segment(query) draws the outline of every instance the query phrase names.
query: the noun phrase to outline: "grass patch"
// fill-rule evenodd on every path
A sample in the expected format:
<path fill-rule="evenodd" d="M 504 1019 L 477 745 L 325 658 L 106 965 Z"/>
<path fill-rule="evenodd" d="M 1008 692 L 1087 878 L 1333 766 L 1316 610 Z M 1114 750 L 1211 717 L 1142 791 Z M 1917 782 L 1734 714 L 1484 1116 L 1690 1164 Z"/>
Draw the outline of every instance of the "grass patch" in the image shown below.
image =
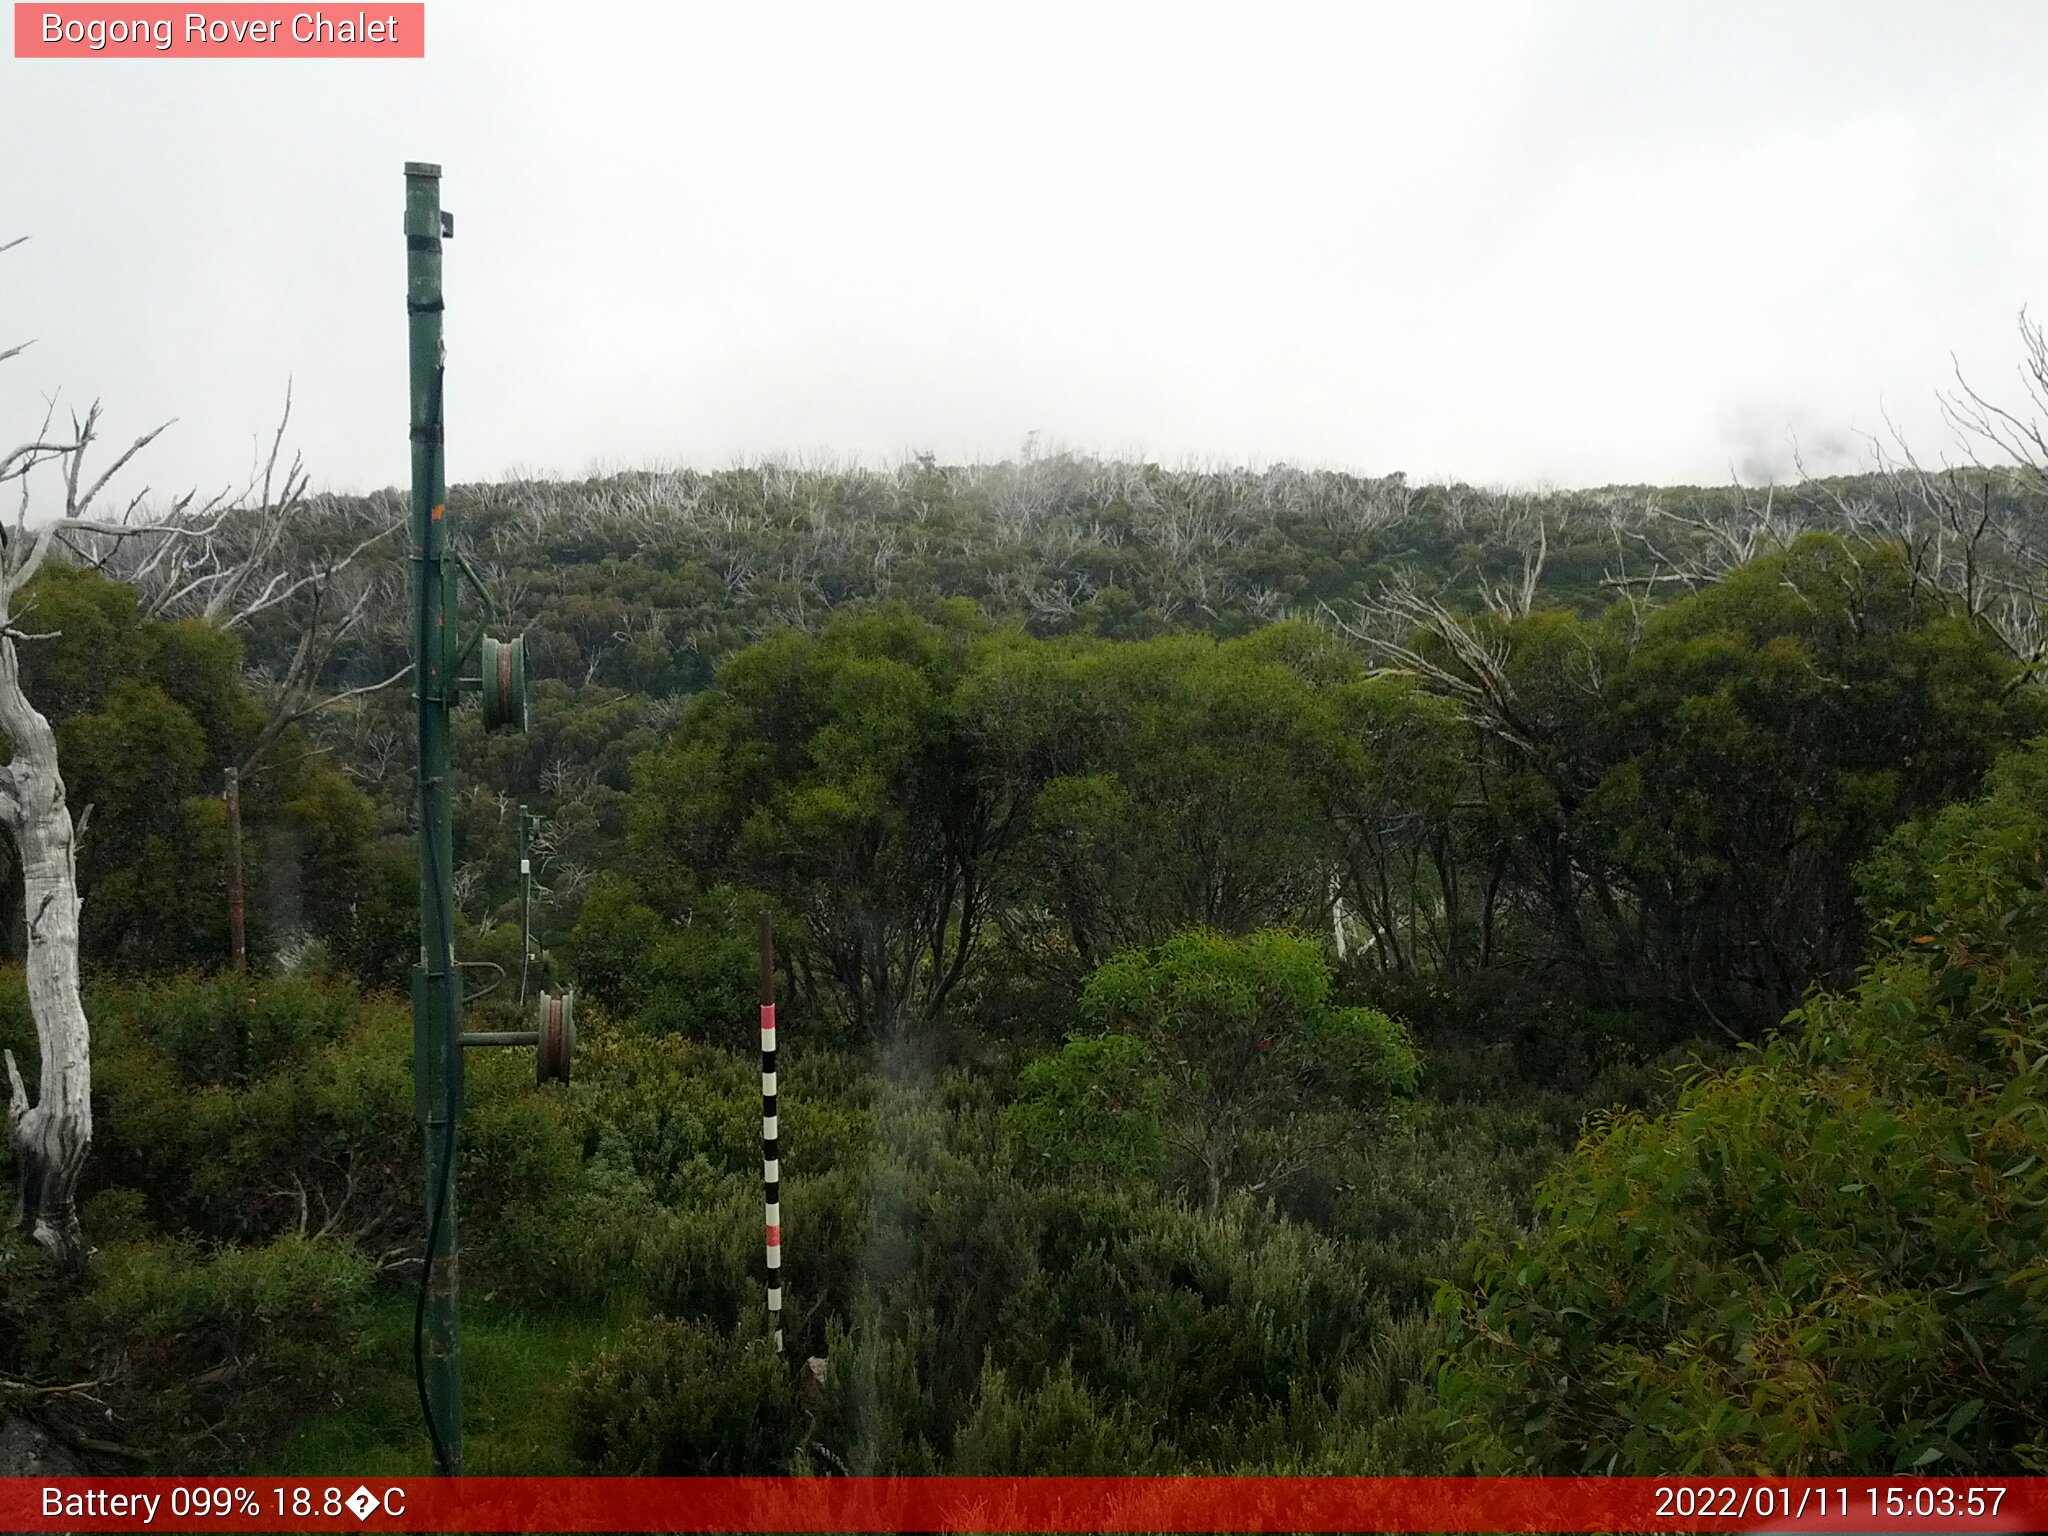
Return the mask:
<path fill-rule="evenodd" d="M 464 1320 L 464 1471 L 472 1475 L 570 1475 L 577 1471 L 568 1451 L 567 1387 L 570 1376 L 628 1322 L 623 1308 L 609 1309 L 619 1315 L 518 1314 L 481 1306 Z M 419 1476 L 431 1472 L 431 1459 L 412 1372 L 413 1302 L 408 1294 L 380 1303 L 374 1315 L 372 1353 L 380 1367 L 357 1378 L 344 1401 L 302 1423 L 270 1472 L 285 1476 Z"/>

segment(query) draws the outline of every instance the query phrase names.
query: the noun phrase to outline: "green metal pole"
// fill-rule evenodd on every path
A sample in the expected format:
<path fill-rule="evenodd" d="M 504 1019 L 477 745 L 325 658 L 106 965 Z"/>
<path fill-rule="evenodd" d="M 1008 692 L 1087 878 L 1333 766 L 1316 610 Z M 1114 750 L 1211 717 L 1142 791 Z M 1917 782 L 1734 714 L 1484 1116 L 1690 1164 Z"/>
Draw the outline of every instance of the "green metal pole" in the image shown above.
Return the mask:
<path fill-rule="evenodd" d="M 461 1109 L 460 980 L 452 956 L 452 855 L 451 716 L 458 692 L 453 670 L 457 632 L 451 564 L 446 558 L 445 480 L 442 397 L 442 317 L 440 171 L 434 164 L 405 164 L 411 441 L 415 695 L 417 704 L 421 883 L 421 959 L 414 976 L 416 1110 L 422 1126 L 427 1174 L 428 1254 L 416 1325 L 422 1398 L 438 1473 L 458 1476 L 462 1469 L 461 1380 L 455 1187 L 455 1126 Z"/>

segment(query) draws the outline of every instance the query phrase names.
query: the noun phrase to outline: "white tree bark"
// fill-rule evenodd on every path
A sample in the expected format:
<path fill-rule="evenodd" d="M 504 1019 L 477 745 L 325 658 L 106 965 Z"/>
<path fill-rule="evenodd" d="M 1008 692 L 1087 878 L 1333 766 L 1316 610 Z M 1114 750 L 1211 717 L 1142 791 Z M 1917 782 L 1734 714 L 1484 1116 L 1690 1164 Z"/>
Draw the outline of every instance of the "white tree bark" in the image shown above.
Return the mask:
<path fill-rule="evenodd" d="M 87 515 L 103 488 L 165 428 L 144 432 L 93 481 L 82 480 L 89 448 L 98 436 L 99 404 L 72 418 L 70 434 L 54 433 L 55 400 L 35 437 L 0 454 L 0 486 L 20 494 L 13 516 L 0 526 L 0 737 L 9 759 L 0 770 L 0 822 L 15 845 L 23 883 L 27 990 L 38 1046 L 38 1088 L 32 1100 L 13 1051 L 2 1052 L 7 1082 L 6 1129 L 17 1176 L 15 1223 L 68 1268 L 79 1267 L 86 1256 L 77 1210 L 77 1189 L 92 1140 L 90 1032 L 79 992 L 79 892 L 76 867 L 76 829 L 67 803 L 54 730 L 22 689 L 18 644 L 35 638 L 16 627 L 17 600 L 59 542 L 89 534 L 119 540 L 138 532 L 132 520 L 140 495 L 115 525 L 89 521 Z M 59 501 L 32 520 L 32 484 L 44 466 L 54 467 Z M 19 345 L 0 352 L 0 362 L 22 351 Z"/>
<path fill-rule="evenodd" d="M 78 898 L 74 825 L 67 805 L 51 724 L 28 700 L 21 687 L 14 612 L 15 598 L 48 554 L 55 525 L 29 532 L 29 477 L 39 466 L 55 462 L 63 471 L 65 519 L 80 519 L 106 480 L 156 434 L 147 434 L 81 495 L 79 483 L 83 455 L 97 419 L 97 406 L 79 423 L 72 440 L 51 439 L 54 404 L 35 438 L 0 455 L 0 485 L 18 483 L 22 498 L 11 529 L 0 528 L 0 736 L 11 751 L 0 773 L 0 820 L 15 843 L 24 886 L 28 995 L 38 1040 L 39 1092 L 31 1102 L 14 1054 L 3 1053 L 7 1085 L 6 1127 L 17 1176 L 15 1222 L 69 1268 L 80 1264 L 85 1256 L 76 1207 L 76 1190 L 92 1138 L 89 1029 L 78 988 Z M 0 362 L 23 350 L 17 346 L 0 353 Z M 19 239 L 0 244 L 0 252 L 22 243 Z"/>
<path fill-rule="evenodd" d="M 50 723 L 29 701 L 21 688 L 16 641 L 0 601 L 0 731 L 13 755 L 0 774 L 0 819 L 14 840 L 22 873 L 27 924 L 27 990 L 37 1033 L 40 1061 L 38 1094 L 31 1102 L 12 1051 L 4 1053 L 8 1085 L 8 1133 L 17 1172 L 16 1224 L 70 1268 L 85 1257 L 76 1208 L 76 1190 L 93 1135 L 90 1093 L 90 1034 L 78 987 L 79 908 L 74 831 Z"/>
<path fill-rule="evenodd" d="M 17 1060 L 6 1051 L 6 1128 L 17 1174 L 16 1224 L 70 1268 L 86 1257 L 77 1211 L 77 1189 L 92 1139 L 90 1032 L 79 992 L 79 896 L 75 825 L 66 801 L 54 731 L 22 688 L 17 646 L 30 639 L 15 623 L 21 593 L 56 547 L 137 587 L 149 617 L 189 612 L 228 629 L 302 596 L 311 606 L 303 640 L 271 715 L 238 772 L 244 779 L 284 728 L 337 700 L 314 698 L 319 668 L 369 607 L 367 589 L 351 603 L 330 604 L 337 576 L 398 526 L 390 523 L 314 573 L 294 572 L 280 558 L 305 497 L 306 473 L 295 458 L 277 480 L 290 394 L 260 478 L 238 497 L 224 494 L 195 509 L 189 494 L 163 514 L 137 516 L 148 493 L 138 493 L 113 521 L 87 517 L 101 490 L 165 428 L 145 432 L 90 482 L 82 476 L 101 416 L 98 403 L 71 419 L 71 432 L 53 434 L 55 401 L 35 437 L 0 454 L 0 487 L 19 491 L 19 505 L 0 527 L 0 736 L 9 758 L 0 771 L 0 823 L 14 841 L 23 878 L 27 987 L 38 1043 L 39 1089 L 32 1100 Z M 32 509 L 31 484 L 48 484 L 43 467 L 54 467 L 57 497 Z M 337 696 L 343 698 L 389 686 L 410 669 Z M 17 346 L 0 350 L 0 363 L 22 352 Z"/>

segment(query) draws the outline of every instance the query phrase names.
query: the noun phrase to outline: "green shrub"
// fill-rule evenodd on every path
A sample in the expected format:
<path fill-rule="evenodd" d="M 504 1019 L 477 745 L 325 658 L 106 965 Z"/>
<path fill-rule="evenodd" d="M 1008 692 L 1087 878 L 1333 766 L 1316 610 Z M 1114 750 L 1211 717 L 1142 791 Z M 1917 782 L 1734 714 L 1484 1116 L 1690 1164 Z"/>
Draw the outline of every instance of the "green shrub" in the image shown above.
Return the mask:
<path fill-rule="evenodd" d="M 568 943 L 579 984 L 615 1014 L 646 1030 L 702 1040 L 745 1041 L 756 1022 L 758 1001 L 756 937 L 730 892 L 717 889 L 694 900 L 688 922 L 670 923 L 641 901 L 632 883 L 614 873 L 598 877 L 585 901 Z"/>
<path fill-rule="evenodd" d="M 87 1003 L 100 1037 L 95 1069 L 96 1139 L 88 1179 L 143 1191 L 151 1219 L 162 1229 L 220 1241 L 261 1241 L 288 1229 L 350 1236 L 379 1253 L 413 1235 L 418 1194 L 418 1133 L 412 1116 L 410 1021 L 402 1004 L 360 996 L 349 984 L 302 977 L 247 981 L 185 977 L 88 993 Z"/>
<path fill-rule="evenodd" d="M 1233 1464 L 1253 1455 L 1246 1437 L 1298 1395 L 1326 1400 L 1344 1364 L 1382 1334 L 1388 1320 L 1385 1304 L 1338 1245 L 1238 1195 L 1213 1216 L 1145 1196 L 1076 1190 L 1046 1194 L 1036 1203 L 1033 1265 L 1000 1314 L 994 1363 L 1033 1379 L 1067 1359 L 1101 1401 L 1144 1404 L 1162 1442 L 1187 1463 Z"/>
<path fill-rule="evenodd" d="M 758 1182 L 751 1188 L 734 1183 L 713 1200 L 692 1202 L 668 1209 L 658 1236 L 642 1246 L 635 1264 L 645 1293 L 654 1306 L 670 1314 L 697 1318 L 718 1329 L 731 1329 L 765 1311 L 765 1250 L 762 1195 Z"/>
<path fill-rule="evenodd" d="M 787 1365 L 760 1332 L 715 1330 L 699 1323 L 660 1319 L 638 1324 L 578 1376 L 572 1388 L 571 1431 L 575 1455 L 594 1472 L 648 1475 L 762 1475 L 784 1472 L 793 1444 L 796 1416 Z"/>
<path fill-rule="evenodd" d="M 665 1205 L 690 1206 L 712 1198 L 728 1179 L 745 1178 L 759 1191 L 761 1104 L 758 1066 L 731 1053 L 675 1036 L 646 1036 L 624 1032 L 589 1052 L 579 1104 L 586 1150 L 593 1163 L 621 1170 L 644 1182 L 654 1199 Z"/>
<path fill-rule="evenodd" d="M 1110 1408 L 1099 1402 L 1067 1362 L 1060 1363 L 1037 1387 L 1020 1390 L 999 1367 L 985 1369 L 974 1410 L 955 1438 L 952 1465 L 958 1475 L 1112 1476 L 1136 1475 L 1157 1469 L 1162 1458 L 1137 1405 L 1127 1401 Z"/>
<path fill-rule="evenodd" d="M 355 1022 L 361 1003 L 349 987 L 298 975 L 261 979 L 224 975 L 207 977 L 192 975 L 94 991 L 92 1001 L 102 1036 L 147 1040 L 163 1053 L 183 1081 L 196 1087 L 247 1082 L 341 1037 Z"/>
<path fill-rule="evenodd" d="M 244 1467 L 305 1411 L 331 1403 L 351 1379 L 373 1271 L 352 1247 L 286 1235 L 260 1247 L 207 1250 L 188 1242 L 163 1240 L 104 1249 L 97 1283 L 68 1309 L 66 1328 L 97 1341 L 115 1418 L 156 1464 L 192 1471 Z"/>
<path fill-rule="evenodd" d="M 1143 1180 L 1153 1178 L 1163 1165 L 1166 1149 L 1164 1130 L 1165 1086 L 1143 1042 L 1129 1036 L 1115 1034 L 1072 1040 L 1062 1051 L 1028 1064 L 1021 1075 L 1022 1098 L 1005 1112 L 1006 1129 L 1016 1142 L 1024 1166 L 1056 1178 L 1082 1174 Z"/>
<path fill-rule="evenodd" d="M 421 1137 L 414 1110 L 410 1011 L 395 999 L 363 995 L 349 983 L 311 976 L 256 979 L 179 977 L 89 993 L 88 1005 L 99 1031 L 92 1185 L 139 1191 L 155 1229 L 211 1241 L 263 1243 L 283 1233 L 348 1239 L 381 1261 L 408 1258 L 421 1242 Z M 565 1093 L 536 1091 L 526 1052 L 476 1052 L 469 1059 L 461 1163 L 466 1275 L 485 1293 L 527 1300 L 550 1298 L 561 1281 L 563 1241 L 582 1171 L 581 1124 Z"/>
<path fill-rule="evenodd" d="M 572 1266 L 567 1253 L 584 1186 L 580 1108 L 569 1089 L 535 1087 L 533 1057 L 527 1050 L 471 1051 L 468 1056 L 459 1162 L 465 1274 L 479 1298 L 552 1305 L 566 1298 Z M 420 1219 L 415 1195 L 402 1207 L 416 1224 Z"/>
<path fill-rule="evenodd" d="M 855 1475 L 929 1476 L 944 1470 L 939 1447 L 947 1441 L 946 1424 L 932 1388 L 929 1365 L 935 1346 L 936 1322 L 930 1308 L 919 1308 L 885 1320 L 871 1304 L 845 1324 L 835 1322 L 827 1331 L 828 1382 L 811 1427 L 817 1444 L 822 1445 Z"/>
<path fill-rule="evenodd" d="M 0 1416 L 17 1403 L 36 1407 L 29 1383 L 71 1374 L 70 1368 L 82 1364 L 80 1342 L 62 1328 L 62 1310 L 68 1287 L 47 1251 L 14 1231 L 11 1224 L 0 1232 Z"/>
<path fill-rule="evenodd" d="M 1543 1229 L 1529 1240 L 1482 1253 L 1466 1283 L 1442 1292 L 1455 1349 L 1441 1377 L 1446 1420 L 1468 1462 L 1485 1470 L 1810 1473 L 2048 1471 L 2048 1035 L 2042 1002 L 2048 923 L 2048 742 L 2000 766 L 1991 796 L 1900 839 L 1875 877 L 1911 904 L 1892 927 L 1893 941 L 1852 997 L 1818 996 L 1793 1020 L 1800 1030 L 1726 1074 L 1700 1074 L 1665 1116 L 1620 1115 L 1598 1130 L 1543 1189 Z"/>
<path fill-rule="evenodd" d="M 1403 1025 L 1376 1010 L 1331 1004 L 1329 964 L 1316 944 L 1281 930 L 1265 930 L 1241 939 L 1193 929 L 1151 950 L 1126 950 L 1098 968 L 1083 989 L 1082 1010 L 1099 1029 L 1138 1041 L 1167 1113 L 1163 1133 L 1189 1164 L 1190 1180 L 1215 1210 L 1227 1189 L 1270 1191 L 1316 1161 L 1328 1148 L 1371 1128 L 1374 1112 L 1390 1098 L 1412 1092 L 1421 1076 L 1421 1061 Z M 1072 1056 L 1060 1075 L 1080 1077 L 1084 1067 L 1115 1072 L 1126 1085 L 1143 1081 L 1137 1054 L 1125 1048 L 1092 1046 L 1086 1061 Z"/>

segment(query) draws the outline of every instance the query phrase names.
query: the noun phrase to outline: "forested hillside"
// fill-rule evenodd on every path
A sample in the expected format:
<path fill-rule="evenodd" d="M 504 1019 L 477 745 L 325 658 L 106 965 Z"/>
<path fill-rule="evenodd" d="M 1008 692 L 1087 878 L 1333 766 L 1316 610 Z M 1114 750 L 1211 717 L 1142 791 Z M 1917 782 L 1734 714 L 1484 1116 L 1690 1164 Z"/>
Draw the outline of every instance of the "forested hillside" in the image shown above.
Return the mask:
<path fill-rule="evenodd" d="M 2048 1038 L 2042 987 L 2048 711 L 2036 677 L 2042 500 L 2009 476 L 1901 471 L 1766 491 L 1632 488 L 1522 495 L 1287 469 L 1199 472 L 1054 456 L 998 466 L 664 472 L 456 487 L 448 515 L 536 678 L 528 732 L 457 731 L 457 903 L 480 1027 L 513 1028 L 519 944 L 518 807 L 538 813 L 540 982 L 577 989 L 583 1044 L 572 1084 L 535 1090 L 530 1059 L 474 1053 L 461 1174 L 472 1471 L 2048 1471 Z M 412 749 L 407 644 L 402 499 L 389 493 L 297 506 L 277 569 L 345 569 L 348 624 L 283 601 L 229 627 L 187 614 L 133 541 L 80 545 L 29 588 L 23 685 L 53 721 L 74 806 L 96 1084 L 82 1276 L 15 1235 L 0 1243 L 0 1412 L 27 1413 L 109 1468 L 422 1469 L 409 1351 L 422 1222 L 406 975 L 416 956 Z M 753 934 L 763 912 L 779 934 L 786 1357 L 770 1350 L 762 1299 Z M 241 790 L 248 970 L 231 970 L 224 774 L 264 739 Z M 20 971 L 0 988 L 0 1045 L 35 1056 Z M 16 956 L 28 924 L 15 879 L 0 913 Z"/>

